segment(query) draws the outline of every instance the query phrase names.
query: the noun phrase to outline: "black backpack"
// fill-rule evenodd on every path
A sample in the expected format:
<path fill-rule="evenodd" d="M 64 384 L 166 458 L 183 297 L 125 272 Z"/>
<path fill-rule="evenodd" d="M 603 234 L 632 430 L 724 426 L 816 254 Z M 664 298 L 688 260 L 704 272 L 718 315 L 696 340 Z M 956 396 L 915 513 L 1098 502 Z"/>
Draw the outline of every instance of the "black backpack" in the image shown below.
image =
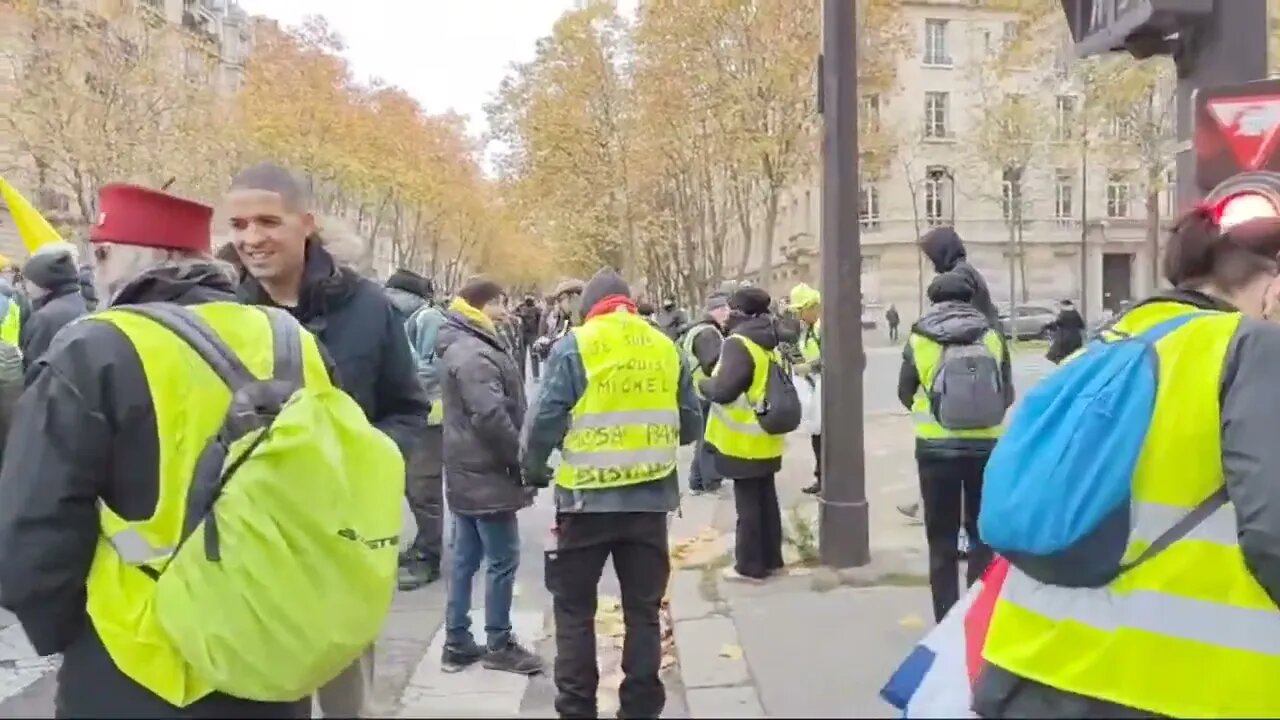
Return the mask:
<path fill-rule="evenodd" d="M 791 432 L 799 427 L 802 417 L 801 404 L 791 375 L 782 364 L 770 358 L 763 400 L 755 410 L 758 422 L 765 432 L 775 435 L 783 435 Z"/>

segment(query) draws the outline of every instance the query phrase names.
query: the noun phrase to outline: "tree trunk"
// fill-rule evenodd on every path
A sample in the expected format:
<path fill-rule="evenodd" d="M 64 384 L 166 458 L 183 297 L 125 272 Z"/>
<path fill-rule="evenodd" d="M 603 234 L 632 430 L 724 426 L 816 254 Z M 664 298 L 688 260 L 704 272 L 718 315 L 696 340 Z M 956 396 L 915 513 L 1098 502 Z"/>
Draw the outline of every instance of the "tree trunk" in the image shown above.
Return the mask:
<path fill-rule="evenodd" d="M 1146 198 L 1147 224 L 1147 240 L 1150 256 L 1150 263 L 1151 279 L 1150 290 L 1153 294 L 1160 285 L 1160 223 L 1159 190 L 1149 189 Z M 1149 182 L 1148 187 L 1152 188 L 1156 187 L 1154 183 Z"/>

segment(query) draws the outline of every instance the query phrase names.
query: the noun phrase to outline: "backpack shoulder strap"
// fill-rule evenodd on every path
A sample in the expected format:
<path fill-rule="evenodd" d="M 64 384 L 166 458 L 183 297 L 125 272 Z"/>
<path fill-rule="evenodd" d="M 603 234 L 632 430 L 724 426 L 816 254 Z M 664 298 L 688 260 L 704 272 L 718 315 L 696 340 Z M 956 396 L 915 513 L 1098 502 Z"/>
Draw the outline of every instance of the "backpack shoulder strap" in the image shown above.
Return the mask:
<path fill-rule="evenodd" d="M 1202 501 L 1172 526 L 1158 537 L 1132 561 L 1123 565 L 1120 572 L 1128 571 L 1142 564 L 1160 553 L 1179 540 L 1181 540 L 1219 509 L 1225 506 L 1230 501 L 1224 484 L 1216 491 Z"/>
<path fill-rule="evenodd" d="M 120 311 L 142 316 L 160 325 L 191 347 L 215 372 L 234 393 L 257 380 L 240 359 L 199 315 L 185 307 L 170 303 L 147 303 L 116 308 Z"/>
<path fill-rule="evenodd" d="M 274 356 L 273 369 L 273 379 L 285 382 L 296 387 L 304 386 L 302 339 L 299 323 L 293 316 L 278 308 L 258 306 L 268 317 L 272 331 Z"/>

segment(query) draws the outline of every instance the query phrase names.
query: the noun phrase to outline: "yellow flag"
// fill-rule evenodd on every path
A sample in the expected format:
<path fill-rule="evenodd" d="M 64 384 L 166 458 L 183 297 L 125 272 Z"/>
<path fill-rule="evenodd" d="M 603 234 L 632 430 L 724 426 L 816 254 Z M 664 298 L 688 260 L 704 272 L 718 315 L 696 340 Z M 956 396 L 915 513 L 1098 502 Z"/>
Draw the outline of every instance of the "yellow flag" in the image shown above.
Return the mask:
<path fill-rule="evenodd" d="M 61 237 L 48 221 L 11 185 L 2 177 L 0 177 L 0 195 L 7 207 L 21 239 L 29 252 L 33 252 L 40 247 L 51 242 L 61 242 Z"/>

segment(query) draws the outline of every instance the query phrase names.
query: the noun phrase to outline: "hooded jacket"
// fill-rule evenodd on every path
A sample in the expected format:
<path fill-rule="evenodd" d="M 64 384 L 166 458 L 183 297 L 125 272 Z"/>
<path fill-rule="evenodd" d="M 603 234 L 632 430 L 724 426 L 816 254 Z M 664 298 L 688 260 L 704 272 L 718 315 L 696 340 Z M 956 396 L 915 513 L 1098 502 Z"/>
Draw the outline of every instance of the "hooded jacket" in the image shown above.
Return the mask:
<path fill-rule="evenodd" d="M 552 347 L 525 435 L 521 464 L 530 483 L 539 484 L 550 483 L 547 467 L 552 451 L 561 447 L 570 427 L 573 409 L 587 389 L 587 377 L 576 335 L 572 331 Z M 669 512 L 678 508 L 680 492 L 677 470 L 658 481 L 614 488 L 572 491 L 556 486 L 555 503 L 558 512 Z M 690 371 L 682 358 L 677 391 L 679 414 L 679 444 L 686 445 L 695 442 L 702 430 L 701 412 L 698 399 L 693 390 Z M 594 276 L 584 289 L 583 298 L 597 301 L 630 292 L 620 278 L 611 272 Z"/>
<path fill-rule="evenodd" d="M 756 370 L 753 357 L 742 342 L 734 339 L 733 335 L 743 335 L 769 352 L 779 347 L 779 338 L 775 318 L 768 314 L 745 316 L 734 313 L 726 324 L 727 336 L 723 342 L 720 360 L 714 375 L 700 381 L 699 388 L 704 398 L 713 403 L 730 404 L 750 388 Z M 704 444 L 713 455 L 717 473 L 727 478 L 737 479 L 770 475 L 780 471 L 781 458 L 766 460 L 747 460 L 723 455 L 710 443 Z"/>
<path fill-rule="evenodd" d="M 986 318 L 991 328 L 1000 328 L 999 312 L 992 302 L 989 290 L 984 278 L 967 260 L 964 244 L 954 228 L 943 226 L 930 231 L 921 240 L 922 250 L 938 274 L 951 272 L 963 277 L 973 290 L 972 303 Z"/>
<path fill-rule="evenodd" d="M 516 511 L 531 504 L 532 495 L 523 485 L 519 468 L 520 429 L 526 412 L 523 378 L 516 361 L 505 348 L 492 323 L 482 320 L 479 312 L 458 299 L 448 312 L 437 338 L 437 353 L 441 363 L 441 392 L 444 405 L 443 446 L 448 505 L 452 511 L 464 515 L 480 515 Z"/>
<path fill-rule="evenodd" d="M 970 303 L 953 301 L 935 303 L 912 327 L 911 332 L 944 345 L 965 345 L 979 342 L 990 328 L 986 318 Z M 917 455 L 952 457 L 988 453 L 994 446 L 996 440 L 983 438 L 952 438 L 929 440 L 917 438 L 916 447 Z M 920 373 L 916 365 L 911 344 L 907 342 L 904 347 L 898 385 L 898 397 L 903 406 L 909 410 L 921 385 Z M 1011 361 L 1007 352 L 1001 352 L 1000 369 L 1007 408 L 1014 402 L 1014 392 Z"/>
<path fill-rule="evenodd" d="M 386 293 L 392 304 L 406 321 L 419 309 L 430 302 L 433 294 L 433 288 L 430 280 L 414 272 L 404 269 L 398 269 L 386 280 Z"/>
<path fill-rule="evenodd" d="M 56 705 L 60 717 L 301 717 L 310 707 L 310 699 L 289 703 L 258 703 L 214 693 L 183 709 L 173 708 L 120 672 L 108 654 L 86 613 L 85 586 L 101 532 L 97 503 L 101 501 L 126 520 L 142 520 L 154 514 L 159 494 L 160 447 L 154 406 L 146 375 L 132 343 L 115 325 L 86 319 L 66 327 L 32 368 L 32 383 L 20 400 L 0 478 L 0 604 L 15 614 L 35 650 L 41 655 L 63 654 Z M 236 300 L 230 280 L 212 264 L 183 268 L 163 268 L 147 273 L 122 289 L 111 302 L 113 306 L 153 302 L 172 302 L 184 305 Z"/>
<path fill-rule="evenodd" d="M 336 365 L 338 385 L 359 404 L 371 422 L 395 441 L 404 455 L 418 442 L 426 428 L 430 404 L 417 376 L 417 367 L 405 338 L 404 323 L 380 286 L 345 267 L 339 267 L 326 249 L 314 240 L 307 245 L 303 282 L 298 306 L 286 309 L 316 336 Z M 255 278 L 247 277 L 240 286 L 238 296 L 245 303 L 278 306 Z"/>
<path fill-rule="evenodd" d="M 34 299 L 31 304 L 31 313 L 22 324 L 19 337 L 19 345 L 22 351 L 24 368 L 30 369 L 46 351 L 59 331 L 70 323 L 88 312 L 78 279 L 76 278 L 50 289 L 47 295 Z"/>

